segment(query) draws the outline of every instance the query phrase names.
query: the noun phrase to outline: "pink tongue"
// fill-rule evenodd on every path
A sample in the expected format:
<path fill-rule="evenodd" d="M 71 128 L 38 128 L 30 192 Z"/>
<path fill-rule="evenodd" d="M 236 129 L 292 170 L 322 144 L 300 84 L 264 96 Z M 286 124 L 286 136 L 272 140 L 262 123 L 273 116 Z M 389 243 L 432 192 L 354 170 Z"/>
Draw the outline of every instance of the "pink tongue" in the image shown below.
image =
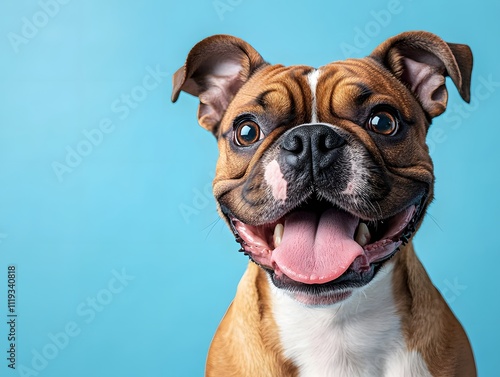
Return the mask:
<path fill-rule="evenodd" d="M 319 215 L 312 212 L 297 212 L 290 215 L 287 219 L 284 226 L 284 232 L 281 244 L 274 250 L 272 255 L 273 261 L 285 275 L 296 281 L 308 284 L 319 284 L 331 281 L 342 275 L 349 267 L 357 257 L 364 254 L 362 247 L 353 240 L 354 235 L 359 219 L 343 211 L 335 209 L 330 209 Z"/>

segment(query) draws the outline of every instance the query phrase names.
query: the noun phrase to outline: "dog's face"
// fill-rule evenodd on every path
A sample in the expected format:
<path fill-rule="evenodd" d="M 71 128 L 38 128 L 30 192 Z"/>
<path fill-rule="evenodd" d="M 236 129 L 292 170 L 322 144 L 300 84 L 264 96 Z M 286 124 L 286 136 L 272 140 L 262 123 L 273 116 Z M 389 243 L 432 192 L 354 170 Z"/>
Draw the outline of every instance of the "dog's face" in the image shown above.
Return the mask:
<path fill-rule="evenodd" d="M 192 49 L 185 66 L 174 75 L 174 101 L 182 89 L 200 98 L 199 123 L 217 136 L 220 153 L 214 183 L 214 192 L 220 210 L 246 254 L 268 272 L 274 284 L 302 302 L 311 305 L 332 304 L 348 297 L 353 290 L 369 283 L 384 263 L 395 254 L 401 244 L 407 242 L 420 223 L 433 192 L 433 169 L 425 139 L 431 119 L 444 111 L 447 103 L 445 76 L 450 75 L 464 99 L 468 101 L 472 56 L 467 46 L 448 44 L 430 33 L 410 32 L 392 38 L 382 44 L 367 58 L 335 62 L 317 69 L 306 66 L 285 67 L 267 64 L 253 48 L 241 40 L 228 36 L 215 36 L 202 41 Z"/>

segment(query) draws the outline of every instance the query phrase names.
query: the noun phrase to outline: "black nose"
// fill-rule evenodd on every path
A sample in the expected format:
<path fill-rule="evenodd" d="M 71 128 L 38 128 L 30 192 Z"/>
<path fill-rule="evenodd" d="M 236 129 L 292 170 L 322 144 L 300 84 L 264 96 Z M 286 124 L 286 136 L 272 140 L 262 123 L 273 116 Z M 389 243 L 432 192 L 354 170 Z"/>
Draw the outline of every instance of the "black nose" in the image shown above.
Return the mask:
<path fill-rule="evenodd" d="M 312 169 L 315 175 L 320 171 L 333 164 L 339 154 L 339 148 L 343 146 L 347 141 L 343 138 L 328 125 L 320 124 L 307 124 L 295 128 L 291 130 L 286 134 L 282 143 L 282 154 L 287 164 L 294 169 Z"/>

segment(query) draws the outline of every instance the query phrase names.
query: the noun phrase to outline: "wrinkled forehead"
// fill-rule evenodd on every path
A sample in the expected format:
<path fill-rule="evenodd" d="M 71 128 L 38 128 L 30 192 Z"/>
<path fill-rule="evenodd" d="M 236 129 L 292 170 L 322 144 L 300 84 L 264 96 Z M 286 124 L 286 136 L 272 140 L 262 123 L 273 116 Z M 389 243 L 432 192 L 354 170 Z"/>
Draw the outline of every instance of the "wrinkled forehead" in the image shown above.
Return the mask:
<path fill-rule="evenodd" d="M 241 88 L 234 99 L 230 104 L 227 110 L 224 120 L 231 119 L 243 113 L 247 113 L 271 117 L 273 121 L 293 121 L 297 123 L 305 122 L 311 115 L 311 106 L 313 99 L 313 93 L 311 89 L 309 77 L 315 69 L 308 66 L 294 66 L 286 67 L 279 65 L 267 66 L 257 71 Z M 223 125 L 223 127 L 227 127 L 227 124 Z"/>
<path fill-rule="evenodd" d="M 233 119 L 241 113 L 262 114 L 280 121 L 297 124 L 313 122 L 328 122 L 334 117 L 345 119 L 355 119 L 361 109 L 373 108 L 378 105 L 387 105 L 398 109 L 403 117 L 410 118 L 415 100 L 406 87 L 390 73 L 369 57 L 364 59 L 352 59 L 336 62 L 317 68 L 306 66 L 294 66 L 286 67 L 279 65 L 268 66 L 256 72 L 240 90 L 228 108 L 223 127 L 228 128 L 227 119 Z"/>
<path fill-rule="evenodd" d="M 412 117 L 416 102 L 413 96 L 406 86 L 391 73 L 370 58 L 352 59 L 339 62 L 335 62 L 319 68 L 318 82 L 316 88 L 317 106 L 323 117 L 334 116 L 347 119 L 355 118 L 361 110 L 372 109 L 379 105 L 385 105 L 397 109 L 404 118 L 408 119 Z"/>

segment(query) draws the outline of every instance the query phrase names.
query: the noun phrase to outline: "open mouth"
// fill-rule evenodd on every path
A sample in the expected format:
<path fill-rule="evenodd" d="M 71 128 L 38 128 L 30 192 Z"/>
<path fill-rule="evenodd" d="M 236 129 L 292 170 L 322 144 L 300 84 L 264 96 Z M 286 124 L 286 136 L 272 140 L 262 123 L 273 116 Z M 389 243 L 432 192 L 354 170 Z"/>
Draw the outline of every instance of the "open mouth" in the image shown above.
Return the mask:
<path fill-rule="evenodd" d="M 257 226 L 246 224 L 229 214 L 230 221 L 237 240 L 242 246 L 241 250 L 269 273 L 275 286 L 291 292 L 300 301 L 310 304 L 328 304 L 339 301 L 349 296 L 349 292 L 354 288 L 364 286 L 372 280 L 382 265 L 394 255 L 401 244 L 408 241 L 415 229 L 415 225 L 420 211 L 420 202 L 409 206 L 393 216 L 379 220 L 364 220 L 324 200 L 311 198 L 303 204 L 274 222 Z"/>

